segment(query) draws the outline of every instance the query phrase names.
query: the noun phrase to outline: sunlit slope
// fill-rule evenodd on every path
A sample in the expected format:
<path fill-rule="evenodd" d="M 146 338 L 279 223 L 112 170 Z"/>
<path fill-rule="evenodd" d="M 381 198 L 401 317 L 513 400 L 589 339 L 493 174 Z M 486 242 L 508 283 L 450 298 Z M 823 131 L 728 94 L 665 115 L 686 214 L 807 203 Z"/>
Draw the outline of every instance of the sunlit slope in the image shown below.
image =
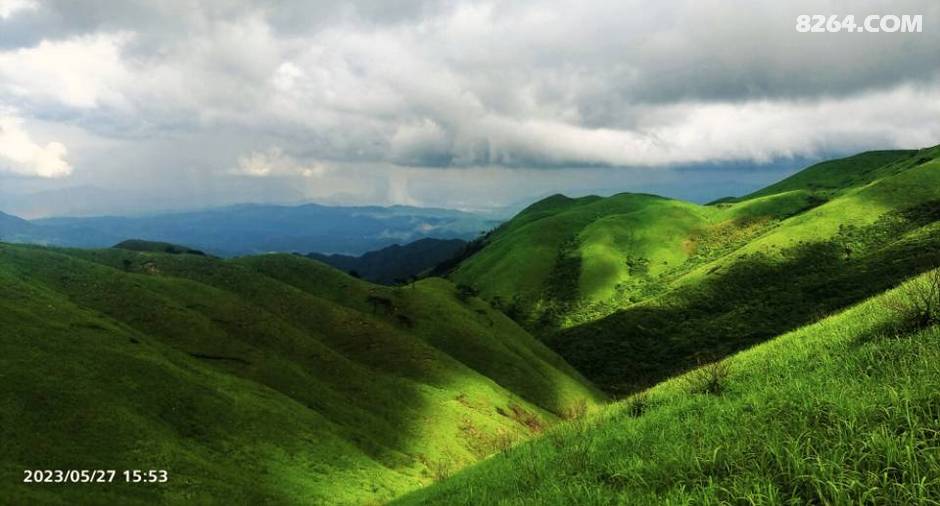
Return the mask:
<path fill-rule="evenodd" d="M 840 159 L 825 161 L 811 166 L 787 178 L 742 198 L 736 200 L 746 200 L 796 190 L 803 190 L 831 195 L 838 194 L 848 189 L 859 187 L 886 176 L 892 175 L 905 168 L 912 155 L 916 154 L 917 150 L 886 150 L 884 151 L 871 151 Z"/>
<path fill-rule="evenodd" d="M 598 416 L 559 426 L 537 440 L 516 447 L 429 488 L 412 493 L 394 504 L 582 504 L 938 504 L 940 495 L 940 326 L 918 327 L 898 310 L 913 299 L 908 287 L 900 289 L 726 359 L 722 366 L 708 367 L 664 383 L 609 407 Z"/>
<path fill-rule="evenodd" d="M 708 360 L 724 356 L 810 322 L 884 290 L 907 277 L 940 266 L 940 160 L 923 161 L 920 155 L 910 158 L 905 169 L 817 204 L 788 218 L 742 220 L 735 222 L 721 222 L 699 231 L 693 239 L 695 253 L 676 269 L 645 279 L 646 298 L 598 316 L 582 309 L 580 324 L 543 336 L 547 343 L 595 383 L 614 392 L 629 393 Z M 796 190 L 719 207 L 723 213 L 732 213 L 804 194 Z"/>
<path fill-rule="evenodd" d="M 837 236 L 854 228 L 869 228 L 880 220 L 888 213 L 917 208 L 925 215 L 924 220 L 936 219 L 940 211 L 940 148 L 931 148 L 906 156 L 903 160 L 891 162 L 891 175 L 875 180 L 854 188 L 846 188 L 840 196 L 788 219 L 745 244 L 733 254 L 709 262 L 681 280 L 686 283 L 697 280 L 706 271 L 716 272 L 720 267 L 732 264 L 744 255 L 761 252 L 769 254 L 804 243 L 823 241 Z M 758 197 L 734 205 L 730 209 L 740 208 L 768 198 L 779 198 L 780 194 L 769 197 Z"/>
<path fill-rule="evenodd" d="M 708 206 L 643 194 L 621 194 L 606 198 L 592 197 L 573 199 L 555 196 L 535 204 L 490 234 L 482 250 L 463 262 L 450 276 L 457 282 L 478 287 L 483 298 L 498 301 L 497 305 L 521 315 L 519 319 L 534 328 L 563 327 L 604 316 L 616 309 L 658 294 L 662 290 L 649 284 L 648 280 L 671 274 L 689 263 L 738 245 L 741 241 L 753 237 L 773 223 L 819 204 L 819 198 L 806 191 L 791 191 L 732 205 Z"/>
<path fill-rule="evenodd" d="M 409 304 L 398 303 L 399 289 L 373 287 L 304 258 L 285 256 L 266 259 L 288 265 L 299 278 L 307 267 L 324 278 L 343 278 L 356 287 L 348 296 L 374 295 L 392 302 L 373 311 L 370 302 L 312 294 L 263 273 L 248 260 L 224 261 L 203 256 L 144 253 L 121 250 L 60 250 L 0 245 L 0 303 L 3 418 L 3 496 L 29 501 L 44 498 L 73 502 L 100 493 L 100 502 L 169 500 L 197 502 L 359 503 L 384 500 L 446 474 L 516 440 L 531 436 L 562 416 L 594 405 L 598 395 L 555 355 L 478 300 L 455 301 L 447 307 L 455 320 L 427 312 L 451 286 L 429 281 L 408 293 Z M 25 468 L 141 468 L 168 469 L 171 479 L 167 486 L 49 487 L 16 485 Z M 495 363 L 507 367 L 523 356 L 528 363 L 517 372 L 486 369 L 444 349 L 418 331 L 425 326 L 463 338 L 469 348 L 484 347 Z M 463 321 L 493 315 L 490 333 L 465 331 Z"/>
<path fill-rule="evenodd" d="M 494 232 L 483 251 L 471 257 L 458 268 L 453 277 L 456 281 L 479 286 L 482 297 L 489 298 L 497 296 L 510 299 L 517 296 L 530 303 L 536 302 L 546 288 L 547 280 L 552 276 L 557 257 L 565 252 L 565 247 L 575 239 L 581 230 L 601 217 L 634 212 L 667 201 L 659 197 L 629 194 L 622 194 L 610 198 L 586 197 L 579 199 L 569 199 L 563 196 L 554 196 L 531 206 Z"/>
<path fill-rule="evenodd" d="M 724 356 L 813 321 L 881 291 L 910 276 L 940 264 L 940 147 L 914 151 L 873 152 L 815 165 L 781 183 L 747 197 L 706 206 L 652 196 L 625 194 L 604 198 L 569 199 L 558 195 L 535 204 L 485 238 L 482 248 L 451 273 L 455 281 L 480 288 L 482 296 L 527 327 L 599 387 L 621 394 L 637 390 L 694 366 L 701 361 Z"/>

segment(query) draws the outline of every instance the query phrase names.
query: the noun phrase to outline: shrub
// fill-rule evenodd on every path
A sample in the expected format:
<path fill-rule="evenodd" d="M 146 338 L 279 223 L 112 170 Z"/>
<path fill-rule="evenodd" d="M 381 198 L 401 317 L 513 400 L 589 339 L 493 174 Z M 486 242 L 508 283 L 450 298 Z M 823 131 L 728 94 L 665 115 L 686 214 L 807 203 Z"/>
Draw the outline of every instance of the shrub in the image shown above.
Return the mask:
<path fill-rule="evenodd" d="M 683 378 L 691 393 L 698 394 L 719 395 L 725 390 L 731 367 L 728 360 L 717 361 L 701 366 L 687 374 Z"/>
<path fill-rule="evenodd" d="M 566 408 L 563 414 L 563 418 L 569 420 L 577 420 L 585 417 L 588 410 L 588 405 L 586 399 L 580 398 L 576 402 L 570 406 Z"/>
<path fill-rule="evenodd" d="M 465 302 L 471 298 L 479 295 L 479 291 L 476 287 L 469 285 L 463 284 L 459 284 L 456 286 L 457 292 L 457 297 L 461 302 Z"/>
<path fill-rule="evenodd" d="M 450 477 L 454 466 L 449 457 L 449 455 L 445 455 L 445 457 L 430 462 L 429 467 L 432 476 L 435 481 L 442 481 Z"/>
<path fill-rule="evenodd" d="M 648 395 L 645 393 L 639 393 L 630 397 L 627 404 L 627 412 L 630 417 L 638 418 L 647 412 L 650 407 L 650 403 Z"/>
<path fill-rule="evenodd" d="M 914 279 L 902 286 L 900 290 L 888 297 L 883 298 L 882 305 L 899 319 L 900 326 L 899 331 L 916 330 L 923 329 L 940 322 L 940 269 L 935 269 L 924 276 Z"/>

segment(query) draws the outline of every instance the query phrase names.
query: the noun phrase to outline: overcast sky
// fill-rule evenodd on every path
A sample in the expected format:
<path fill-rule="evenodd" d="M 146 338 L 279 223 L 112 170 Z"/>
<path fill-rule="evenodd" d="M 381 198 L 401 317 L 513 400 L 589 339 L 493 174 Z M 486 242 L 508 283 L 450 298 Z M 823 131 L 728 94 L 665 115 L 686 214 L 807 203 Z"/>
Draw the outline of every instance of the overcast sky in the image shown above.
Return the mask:
<path fill-rule="evenodd" d="M 192 207 L 239 201 L 311 201 L 483 208 L 519 202 L 549 192 L 653 191 L 698 200 L 743 192 L 779 177 L 816 158 L 874 148 L 918 147 L 940 144 L 940 2 L 932 1 L 568 1 L 266 1 L 0 0 L 0 195 L 90 186 L 134 198 L 100 202 L 117 213 L 152 199 L 168 207 Z M 794 29 L 797 14 L 923 14 L 924 33 L 799 33 Z"/>

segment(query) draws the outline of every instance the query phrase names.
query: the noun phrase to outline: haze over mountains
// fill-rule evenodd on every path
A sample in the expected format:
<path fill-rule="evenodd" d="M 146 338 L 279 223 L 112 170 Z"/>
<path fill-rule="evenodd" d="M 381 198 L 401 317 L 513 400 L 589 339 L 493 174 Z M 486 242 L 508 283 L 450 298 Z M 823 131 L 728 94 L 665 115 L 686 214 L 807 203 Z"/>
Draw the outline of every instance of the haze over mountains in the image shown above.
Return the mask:
<path fill-rule="evenodd" d="M 498 224 L 493 218 L 454 210 L 400 206 L 384 207 L 333 207 L 314 204 L 295 206 L 265 205 L 242 205 L 196 211 L 125 217 L 51 218 L 27 221 L 6 215 L 0 221 L 0 237 L 7 241 L 77 247 L 107 247 L 130 238 L 183 244 L 219 256 L 233 256 L 271 252 L 334 253 L 357 255 L 394 244 L 402 244 L 426 237 L 445 239 L 470 239 Z"/>
<path fill-rule="evenodd" d="M 143 467 L 172 469 L 172 480 L 160 488 L 120 483 L 109 487 L 52 489 L 0 482 L 0 493 L 15 502 L 220 502 L 363 504 L 399 500 L 404 504 L 492 504 L 534 498 L 540 504 L 650 502 L 703 497 L 730 501 L 785 497 L 821 503 L 876 497 L 878 503 L 917 503 L 940 498 L 940 456 L 935 454 L 940 303 L 940 146 L 921 150 L 877 151 L 817 164 L 755 193 L 705 206 L 648 194 L 543 199 L 465 247 L 431 276 L 396 288 L 373 284 L 301 255 L 273 254 L 224 259 L 173 244 L 133 241 L 108 249 L 73 249 L 0 243 L 0 368 L 6 409 L 0 411 L 0 437 L 8 443 L 0 468 L 6 476 L 34 468 Z M 414 224 L 414 209 L 392 209 L 365 222 Z M 0 222 L 11 233 L 47 226 L 3 215 Z"/>

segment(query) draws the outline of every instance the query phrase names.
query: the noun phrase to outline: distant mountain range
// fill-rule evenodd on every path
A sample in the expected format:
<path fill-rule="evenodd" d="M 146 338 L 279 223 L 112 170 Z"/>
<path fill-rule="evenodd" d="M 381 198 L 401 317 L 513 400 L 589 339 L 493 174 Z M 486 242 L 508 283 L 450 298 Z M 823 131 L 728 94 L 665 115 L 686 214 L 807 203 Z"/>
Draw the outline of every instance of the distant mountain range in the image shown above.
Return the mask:
<path fill-rule="evenodd" d="M 521 491 L 540 504 L 644 504 L 708 502 L 756 502 L 922 504 L 937 497 L 938 461 L 911 457 L 936 447 L 940 350 L 940 156 L 940 146 L 921 150 L 875 151 L 817 164 L 757 192 L 704 205 L 647 194 L 545 198 L 466 245 L 440 240 L 409 242 L 394 235 L 473 232 L 473 217 L 450 210 L 247 206 L 153 217 L 33 221 L 0 214 L 0 398 L 4 399 L 0 467 L 19 474 L 23 469 L 168 469 L 169 482 L 158 486 L 47 488 L 0 480 L 0 495 L 13 504 L 121 504 L 246 502 L 280 504 L 516 504 Z M 357 257 L 321 254 L 320 259 L 367 276 L 403 277 L 393 267 L 420 271 L 448 247 L 457 252 L 430 276 L 404 286 L 378 286 L 301 255 L 279 254 L 218 258 L 206 244 L 307 251 L 311 238 L 341 244 L 402 243 Z M 131 240 L 103 250 L 9 245 L 11 239 L 66 232 L 87 242 L 172 233 L 174 241 Z M 291 231 L 308 242 L 278 244 Z"/>
<path fill-rule="evenodd" d="M 467 242 L 460 239 L 445 239 L 424 238 L 405 245 L 396 244 L 376 251 L 369 252 L 357 257 L 347 255 L 311 253 L 307 256 L 364 279 L 378 283 L 391 284 L 407 280 L 422 273 L 455 256 L 466 247 Z"/>
<path fill-rule="evenodd" d="M 312 204 L 293 206 L 247 204 L 196 211 L 167 213 L 130 217 L 109 216 L 73 218 L 50 218 L 28 221 L 0 212 L 0 239 L 10 242 L 76 247 L 107 247 L 129 239 L 137 239 L 187 245 L 214 255 L 226 257 L 273 252 L 318 252 L 326 254 L 358 255 L 395 244 L 405 243 L 428 237 L 444 239 L 469 239 L 499 224 L 493 218 L 455 210 L 401 206 L 335 207 Z"/>

